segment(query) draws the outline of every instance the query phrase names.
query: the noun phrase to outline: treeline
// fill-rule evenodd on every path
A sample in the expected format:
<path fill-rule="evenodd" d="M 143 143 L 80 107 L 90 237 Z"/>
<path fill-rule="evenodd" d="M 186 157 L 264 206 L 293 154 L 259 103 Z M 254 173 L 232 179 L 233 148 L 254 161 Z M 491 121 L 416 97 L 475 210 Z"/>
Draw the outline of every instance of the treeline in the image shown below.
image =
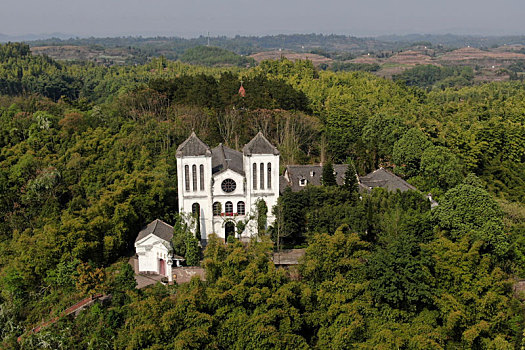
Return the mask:
<path fill-rule="evenodd" d="M 242 95 L 239 91 L 241 86 L 240 78 L 230 73 L 223 73 L 219 79 L 207 75 L 185 76 L 167 80 L 152 80 L 149 84 L 150 88 L 166 96 L 171 102 L 186 105 L 193 105 L 224 110 L 228 107 L 236 106 L 240 108 L 257 109 L 275 109 L 305 111 L 309 112 L 309 105 L 307 97 L 302 91 L 298 91 L 282 80 L 268 79 L 264 74 L 246 78 L 241 82 L 245 92 Z"/>
<path fill-rule="evenodd" d="M 474 73 L 472 67 L 441 67 L 433 65 L 420 65 L 393 76 L 393 80 L 399 82 L 403 83 L 409 86 L 415 86 L 426 89 L 439 89 L 443 90 L 450 87 L 462 87 L 472 85 L 474 80 Z"/>
<path fill-rule="evenodd" d="M 281 48 L 300 52 L 304 49 L 323 50 L 330 52 L 341 51 L 341 47 L 350 52 L 358 53 L 373 50 L 390 50 L 403 47 L 401 43 L 391 43 L 383 42 L 369 38 L 362 38 L 340 35 L 306 34 L 293 34 L 289 35 L 255 36 L 237 36 L 233 37 L 219 36 L 209 37 L 210 45 L 234 52 L 240 55 L 249 55 L 257 52 Z M 104 48 L 128 48 L 138 49 L 144 54 L 150 57 L 164 56 L 170 59 L 178 59 L 186 50 L 201 46 L 208 45 L 208 36 L 198 36 L 200 37 L 187 39 L 175 37 L 156 37 L 152 38 L 134 37 L 96 38 L 80 38 L 62 39 L 54 38 L 29 42 L 31 46 L 60 46 L 67 45 L 90 46 L 98 46 Z"/>
<path fill-rule="evenodd" d="M 179 57 L 180 61 L 187 63 L 206 66 L 225 66 L 229 65 L 243 67 L 255 66 L 255 59 L 248 57 L 239 55 L 227 50 L 218 47 L 198 46 L 197 47 L 188 49 Z"/>

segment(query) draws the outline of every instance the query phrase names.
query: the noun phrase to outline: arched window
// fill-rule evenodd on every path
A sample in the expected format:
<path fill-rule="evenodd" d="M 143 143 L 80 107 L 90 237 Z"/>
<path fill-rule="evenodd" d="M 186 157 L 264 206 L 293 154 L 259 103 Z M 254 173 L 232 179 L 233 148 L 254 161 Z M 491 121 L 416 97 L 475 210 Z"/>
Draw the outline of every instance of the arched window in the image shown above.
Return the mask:
<path fill-rule="evenodd" d="M 237 204 L 237 214 L 240 215 L 245 215 L 245 203 L 243 201 L 239 201 Z"/>
<path fill-rule="evenodd" d="M 253 189 L 256 190 L 257 190 L 257 164 L 255 163 L 253 163 L 253 171 L 252 169 L 253 177 L 252 181 L 253 183 Z"/>
<path fill-rule="evenodd" d="M 271 181 L 272 176 L 271 175 L 271 162 L 267 163 L 267 188 L 270 189 L 271 189 L 272 184 Z"/>
<path fill-rule="evenodd" d="M 203 191 L 204 191 L 204 165 L 201 164 L 200 167 L 200 190 Z"/>
<path fill-rule="evenodd" d="M 193 191 L 197 191 L 197 170 L 196 165 L 193 165 L 192 168 Z"/>
<path fill-rule="evenodd" d="M 200 215 L 200 205 L 198 203 L 194 203 L 192 206 L 192 215 L 196 217 L 198 215 Z"/>
<path fill-rule="evenodd" d="M 220 215 L 222 211 L 222 207 L 220 202 L 216 202 L 214 203 L 213 204 L 213 215 L 216 216 L 220 216 Z"/>
<path fill-rule="evenodd" d="M 189 166 L 187 165 L 185 165 L 185 172 L 184 176 L 185 184 L 185 189 L 188 193 L 190 190 L 190 183 Z"/>
<path fill-rule="evenodd" d="M 264 189 L 264 173 L 265 175 L 264 163 L 260 163 L 260 188 L 261 190 Z"/>
<path fill-rule="evenodd" d="M 225 203 L 225 213 L 228 214 L 232 214 L 233 212 L 233 205 L 231 201 L 229 201 Z"/>

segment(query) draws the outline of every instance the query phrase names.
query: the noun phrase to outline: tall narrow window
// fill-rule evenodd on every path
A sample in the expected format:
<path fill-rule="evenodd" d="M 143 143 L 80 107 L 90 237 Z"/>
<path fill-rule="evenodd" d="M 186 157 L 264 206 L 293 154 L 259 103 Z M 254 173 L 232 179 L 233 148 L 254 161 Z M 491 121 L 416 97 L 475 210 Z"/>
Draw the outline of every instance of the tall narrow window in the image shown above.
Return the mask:
<path fill-rule="evenodd" d="M 222 211 L 221 204 L 220 202 L 214 202 L 213 205 L 213 215 L 216 216 L 220 216 Z"/>
<path fill-rule="evenodd" d="M 260 188 L 261 190 L 264 189 L 264 173 L 265 175 L 264 163 L 260 163 Z"/>
<path fill-rule="evenodd" d="M 270 189 L 271 189 L 272 185 L 271 180 L 272 176 L 271 175 L 271 165 L 270 161 L 267 165 L 267 188 Z"/>
<path fill-rule="evenodd" d="M 201 164 L 200 167 L 200 190 L 203 191 L 204 191 L 204 165 Z"/>
<path fill-rule="evenodd" d="M 200 215 L 200 205 L 198 203 L 194 203 L 192 206 L 192 213 L 194 217 L 198 217 L 196 216 Z"/>
<path fill-rule="evenodd" d="M 189 166 L 187 165 L 185 165 L 185 171 L 184 175 L 185 185 L 185 189 L 188 193 L 190 190 L 190 181 L 189 170 Z"/>
<path fill-rule="evenodd" d="M 193 165 L 192 168 L 193 191 L 197 191 L 197 170 L 196 165 Z"/>
<path fill-rule="evenodd" d="M 232 214 L 233 212 L 233 205 L 231 201 L 229 201 L 225 203 L 225 213 L 228 214 Z"/>
<path fill-rule="evenodd" d="M 253 163 L 253 171 L 252 169 L 253 176 L 252 180 L 253 184 L 253 189 L 256 190 L 257 190 L 257 164 L 255 163 Z"/>
<path fill-rule="evenodd" d="M 243 201 L 239 201 L 237 204 L 237 214 L 240 215 L 245 215 L 245 203 Z"/>

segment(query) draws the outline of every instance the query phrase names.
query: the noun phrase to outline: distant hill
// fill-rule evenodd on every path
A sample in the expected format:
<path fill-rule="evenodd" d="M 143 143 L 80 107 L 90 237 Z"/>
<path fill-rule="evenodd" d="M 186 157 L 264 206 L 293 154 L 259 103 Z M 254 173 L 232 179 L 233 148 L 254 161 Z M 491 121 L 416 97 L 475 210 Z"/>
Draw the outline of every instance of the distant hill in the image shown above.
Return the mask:
<path fill-rule="evenodd" d="M 322 50 L 328 52 L 344 52 L 361 53 L 380 50 L 391 50 L 401 47 L 396 43 L 379 41 L 373 38 L 359 38 L 350 36 L 338 35 L 308 34 L 292 34 L 294 35 L 252 36 L 242 36 L 230 37 L 222 36 L 209 38 L 210 45 L 228 50 L 241 55 L 250 55 L 254 53 L 281 49 L 302 53 L 307 53 L 313 50 Z M 176 59 L 188 49 L 208 45 L 208 37 L 200 36 L 201 37 L 188 39 L 176 37 L 157 37 L 153 38 L 133 37 L 98 38 L 83 38 L 65 39 L 54 38 L 27 42 L 32 46 L 100 46 L 104 48 L 133 48 L 138 49 L 150 56 L 157 56 L 161 55 L 171 59 Z"/>
<path fill-rule="evenodd" d="M 453 47 L 457 48 L 470 46 L 478 48 L 487 48 L 505 45 L 525 45 L 525 36 L 475 36 L 447 34 L 440 35 L 432 34 L 410 34 L 406 35 L 391 35 L 379 36 L 374 39 L 384 42 L 414 44 L 414 43 L 421 44 L 441 45 L 448 47 Z"/>
<path fill-rule="evenodd" d="M 217 47 L 199 46 L 197 47 L 188 49 L 180 56 L 180 60 L 183 62 L 192 64 L 208 66 L 232 66 L 247 67 L 254 66 L 255 62 L 253 58 L 240 55 L 230 51 Z"/>
<path fill-rule="evenodd" d="M 257 53 L 250 56 L 251 58 L 255 59 L 258 63 L 264 60 L 277 60 L 281 58 L 286 58 L 292 61 L 301 60 L 309 60 L 313 62 L 317 67 L 321 64 L 331 64 L 333 60 L 329 58 L 317 54 L 309 53 L 297 53 L 289 51 L 283 51 L 275 50 L 273 51 L 266 51 Z"/>
<path fill-rule="evenodd" d="M 49 38 L 62 39 L 68 39 L 74 36 L 66 34 L 61 33 L 43 34 L 29 34 L 13 36 L 14 35 L 8 35 L 0 33 L 0 43 L 28 41 L 44 40 Z"/>

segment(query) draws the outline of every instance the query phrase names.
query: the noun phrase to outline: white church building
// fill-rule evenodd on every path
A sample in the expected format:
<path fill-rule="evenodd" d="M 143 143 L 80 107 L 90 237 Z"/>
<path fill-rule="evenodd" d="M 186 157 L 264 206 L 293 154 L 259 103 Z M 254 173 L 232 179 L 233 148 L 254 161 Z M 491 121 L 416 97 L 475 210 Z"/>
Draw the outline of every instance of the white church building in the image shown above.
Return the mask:
<path fill-rule="evenodd" d="M 202 240 L 206 240 L 208 235 L 213 233 L 226 240 L 231 235 L 242 238 L 246 238 L 256 233 L 256 203 L 260 200 L 264 201 L 268 209 L 267 218 L 267 226 L 274 221 L 271 211 L 276 204 L 279 196 L 279 151 L 259 132 L 240 152 L 220 144 L 216 148 L 211 148 L 198 138 L 194 132 L 178 148 L 176 153 L 178 180 L 178 196 L 179 212 L 185 216 L 197 218 Z M 237 225 L 241 221 L 247 224 L 242 232 L 238 232 Z"/>
<path fill-rule="evenodd" d="M 257 233 L 257 203 L 261 200 L 265 202 L 268 209 L 266 226 L 270 225 L 274 219 L 270 210 L 276 205 L 279 195 L 279 151 L 260 132 L 244 146 L 242 153 L 221 144 L 212 149 L 202 141 L 193 133 L 178 148 L 176 152 L 178 181 L 178 195 L 179 213 L 191 223 L 199 226 L 202 243 L 205 244 L 208 236 L 214 233 L 226 241 L 229 236 L 247 238 Z M 174 227 L 160 220 L 154 220 L 140 231 L 134 243 L 138 260 L 138 273 L 150 273 L 167 276 L 169 281 L 173 281 L 172 265 L 179 266 L 184 258 L 174 255 L 171 241 Z M 244 227 L 243 232 L 238 232 L 238 227 Z M 238 225 L 239 221 L 246 225 Z M 196 225 L 192 228 L 196 231 Z"/>

